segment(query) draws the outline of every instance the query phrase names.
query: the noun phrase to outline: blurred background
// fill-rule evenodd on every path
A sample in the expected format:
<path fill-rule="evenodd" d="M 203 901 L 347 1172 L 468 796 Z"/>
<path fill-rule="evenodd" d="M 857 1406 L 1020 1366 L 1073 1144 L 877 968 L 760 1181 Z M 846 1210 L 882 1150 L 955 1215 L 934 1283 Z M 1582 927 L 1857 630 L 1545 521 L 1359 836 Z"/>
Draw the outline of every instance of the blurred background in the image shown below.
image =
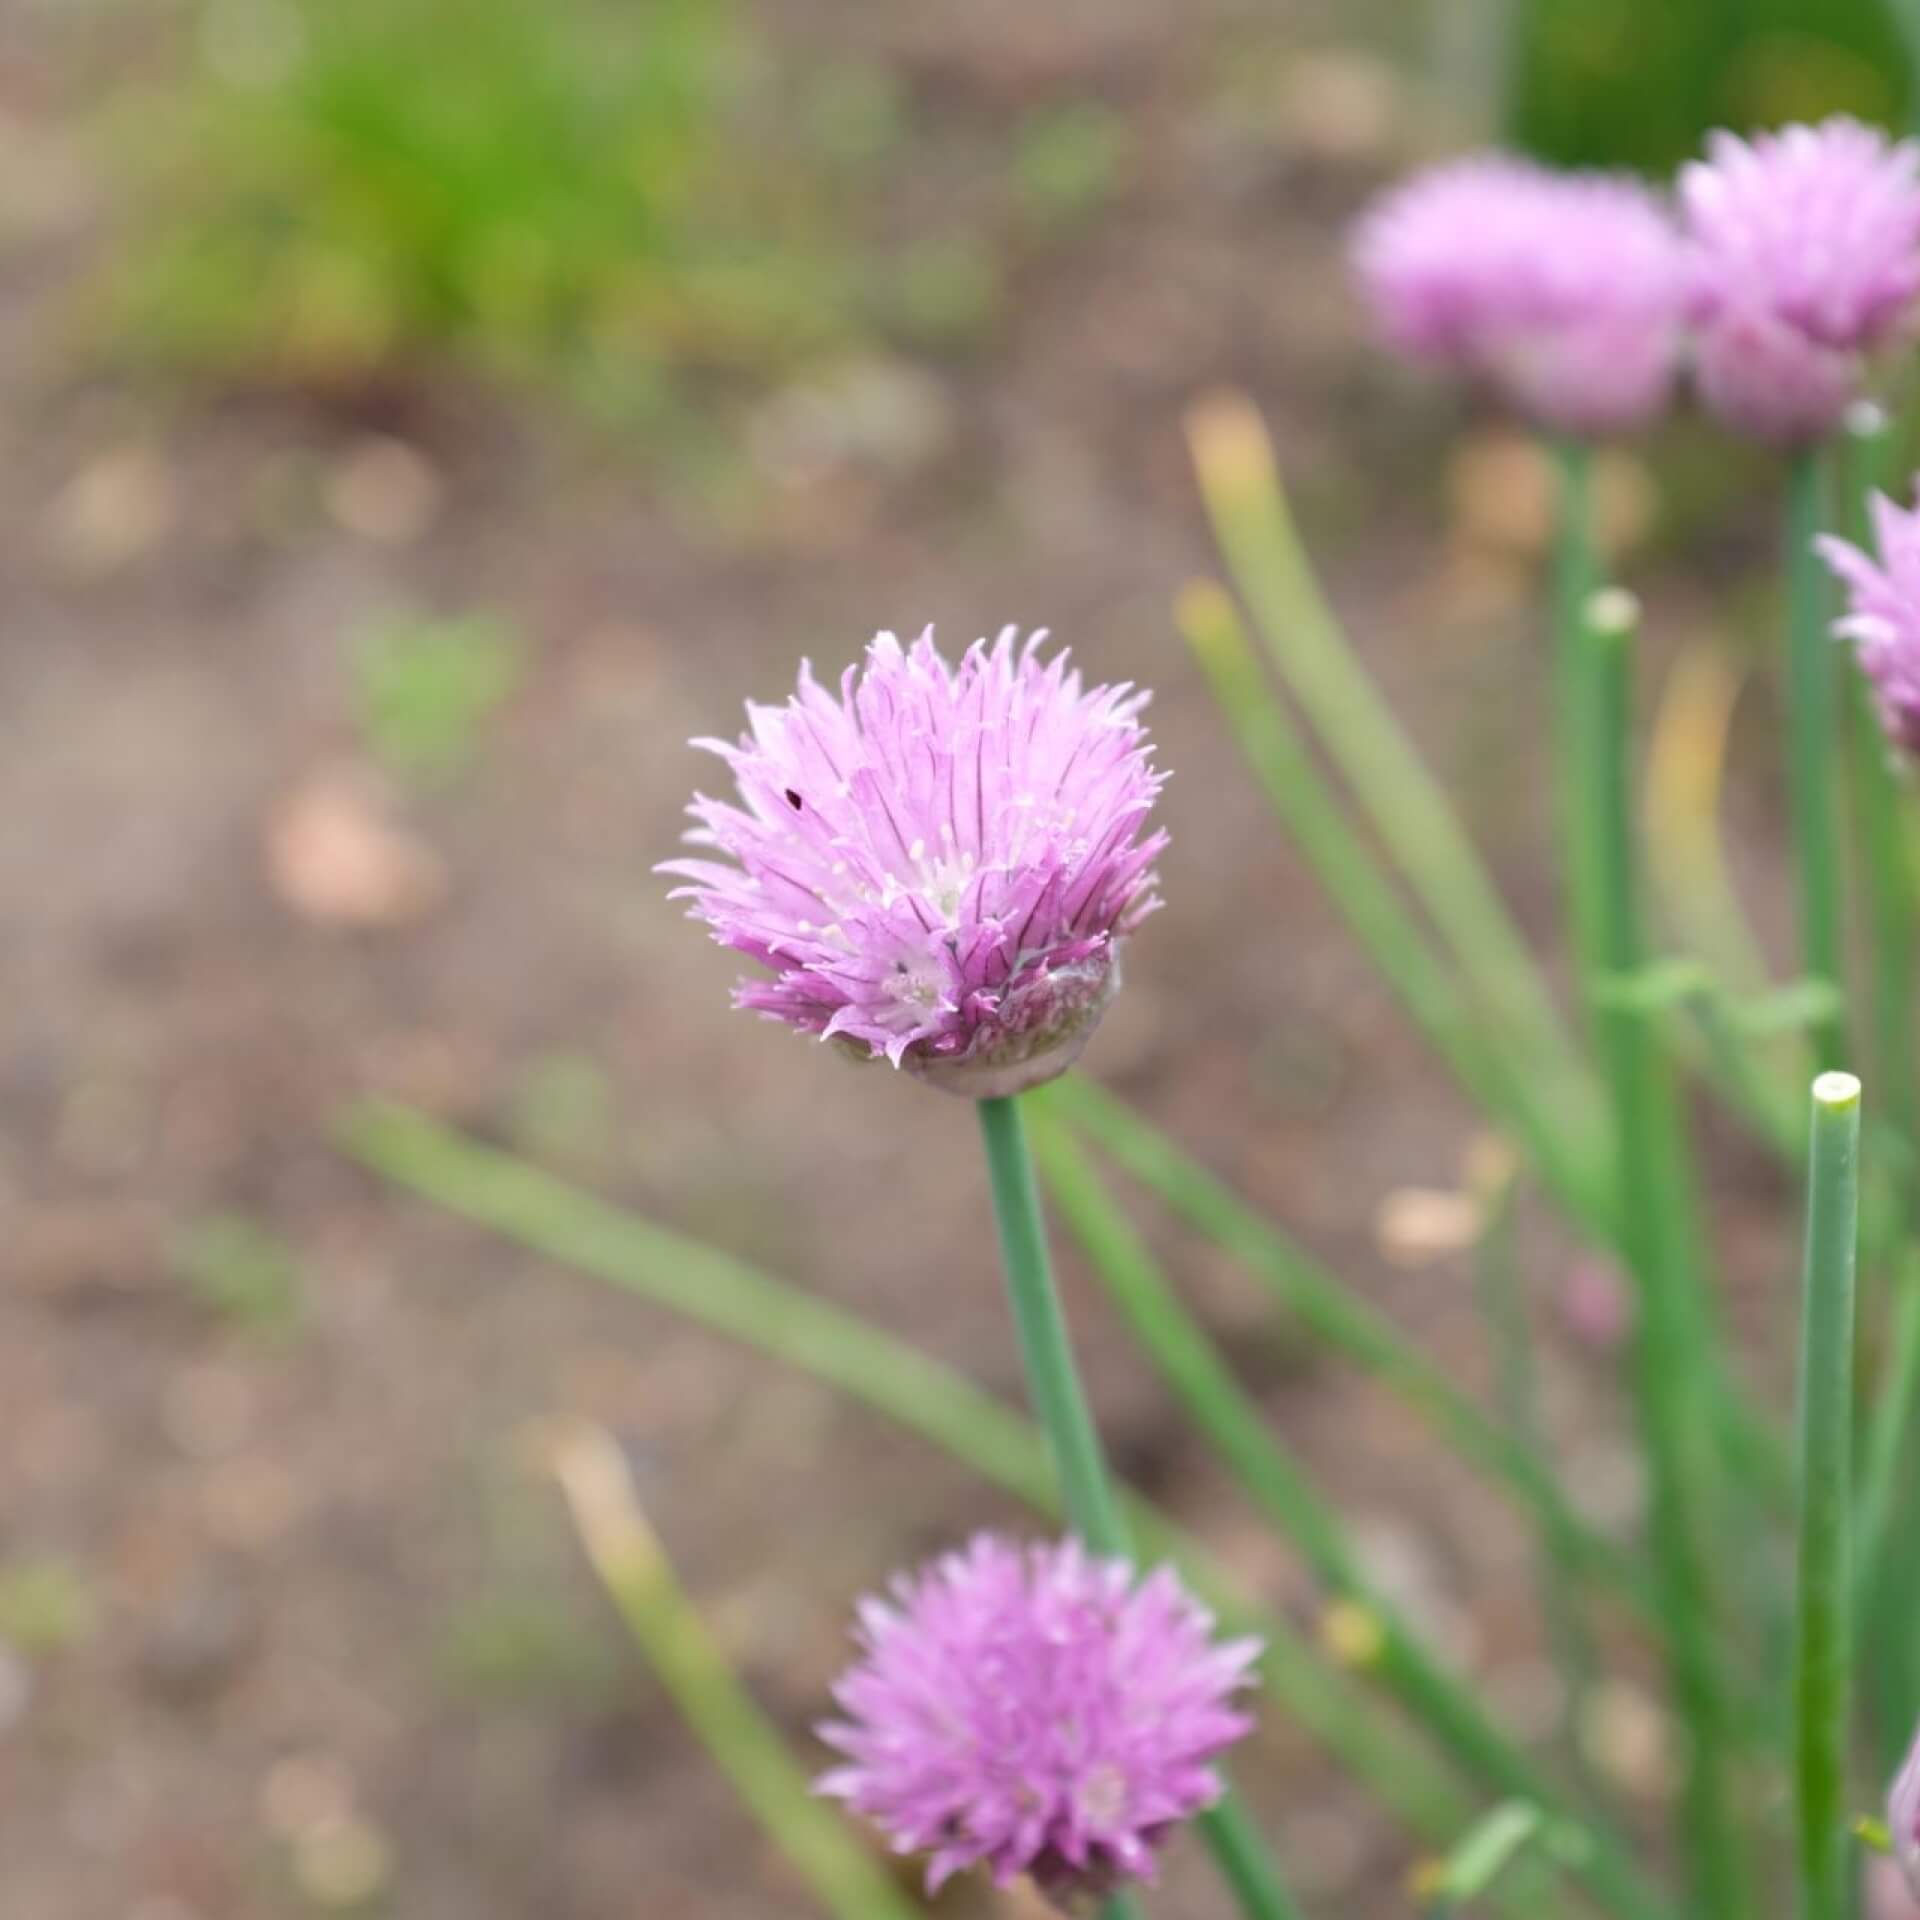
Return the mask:
<path fill-rule="evenodd" d="M 1366 194 L 1410 164 L 1505 132 L 1555 158 L 1666 169 L 1710 126 L 1851 110 L 1901 123 L 1920 22 L 1900 0 L 780 0 L 4 0 L 0 21 L 0 1187 L 0 1920 L 270 1920 L 314 1914 L 796 1920 L 814 1911 L 676 1718 L 592 1584 L 526 1434 L 556 1412 L 604 1421 L 626 1443 L 646 1509 L 755 1695 L 803 1742 L 842 1654 L 847 1603 L 902 1560 L 1015 1514 L 948 1464 L 801 1379 L 382 1189 L 337 1153 L 329 1129 L 353 1096 L 388 1091 L 862 1312 L 1012 1394 L 969 1114 L 882 1071 L 856 1072 L 726 1007 L 734 966 L 680 919 L 656 876 L 703 763 L 683 745 L 787 689 L 799 654 L 837 671 L 880 625 L 968 640 L 1010 621 L 1051 626 L 1095 676 L 1151 682 L 1175 843 L 1123 997 L 1088 1060 L 1461 1370 L 1486 1372 L 1450 1202 L 1470 1147 L 1464 1112 L 1271 824 L 1168 626 L 1170 596 L 1209 561 L 1180 428 L 1196 394 L 1239 384 L 1266 409 L 1335 598 L 1533 927 L 1551 924 L 1534 583 L 1547 502 L 1536 456 L 1505 427 L 1400 376 L 1365 341 L 1340 267 L 1343 227 Z M 1219 1257 L 1153 1222 L 1153 1236 L 1285 1433 L 1346 1503 L 1378 1573 L 1519 1723 L 1540 1715 L 1543 1663 L 1516 1593 L 1525 1539 L 1373 1390 L 1319 1372 Z M 1687 425 L 1602 476 L 1610 542 L 1653 606 L 1656 653 L 1743 665 L 1768 632 L 1769 468 Z M 1310 1586 L 1205 1460 L 1068 1266 L 1119 1459 L 1274 1603 L 1309 1616 Z M 1245 1770 L 1305 1894 L 1368 1915 L 1408 1911 L 1405 1849 L 1284 1724 L 1268 1724 Z M 1534 1233 L 1555 1431 L 1594 1510 L 1632 1511 L 1605 1331 L 1609 1282 Z M 1778 1365 L 1784 1196 L 1768 1166 L 1716 1140 L 1723 1246 L 1760 1366 Z M 1737 762 L 1729 804 L 1742 883 L 1763 923 L 1780 925 L 1778 797 Z M 1626 1685 L 1607 1697 L 1604 1744 L 1628 1779 L 1658 1780 L 1663 1728 Z M 1218 1897 L 1183 1854 L 1165 1908 L 1205 1920 Z M 1768 696 L 1756 689 L 1736 730 L 1768 753 Z M 943 1913 L 1022 1912 L 962 1887 Z"/>

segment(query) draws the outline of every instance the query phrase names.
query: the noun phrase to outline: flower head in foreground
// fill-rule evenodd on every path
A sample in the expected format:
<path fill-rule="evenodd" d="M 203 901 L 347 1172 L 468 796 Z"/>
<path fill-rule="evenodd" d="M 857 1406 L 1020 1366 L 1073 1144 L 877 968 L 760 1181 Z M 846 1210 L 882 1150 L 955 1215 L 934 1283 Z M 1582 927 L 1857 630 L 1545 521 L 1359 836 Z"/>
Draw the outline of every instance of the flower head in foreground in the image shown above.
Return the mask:
<path fill-rule="evenodd" d="M 1899 1865 L 1916 1900 L 1920 1900 L 1920 1734 L 1916 1734 L 1914 1745 L 1888 1791 L 1888 1826 L 1893 1856 Z"/>
<path fill-rule="evenodd" d="M 1359 222 L 1352 258 L 1365 297 L 1386 340 L 1410 358 L 1486 381 L 1531 418 L 1555 430 L 1584 435 L 1628 431 L 1650 422 L 1665 406 L 1679 361 L 1687 286 L 1683 250 L 1667 209 L 1647 188 L 1626 178 L 1590 173 L 1557 173 L 1515 156 L 1490 154 L 1442 165 L 1390 192 Z"/>
<path fill-rule="evenodd" d="M 1105 1893 L 1125 1880 L 1153 1878 L 1156 1850 L 1173 1828 L 1218 1799 L 1223 1787 L 1211 1761 L 1252 1726 L 1233 1701 L 1260 1649 L 1256 1640 L 1212 1641 L 1212 1619 L 1165 1567 L 1141 1579 L 1126 1561 L 1093 1559 L 1074 1541 L 1026 1546 L 986 1535 L 894 1583 L 891 1598 L 862 1603 L 857 1637 L 864 1655 L 834 1689 L 845 1718 L 820 1730 L 848 1762 L 821 1780 L 820 1789 L 880 1825 L 899 1852 L 930 1852 L 929 1889 L 969 1866 L 986 1864 L 999 1885 L 1027 1872 L 1056 1902 Z"/>
<path fill-rule="evenodd" d="M 796 694 L 782 707 L 749 706 L 750 732 L 737 743 L 698 741 L 729 763 L 740 804 L 696 796 L 688 842 L 719 854 L 665 863 L 719 942 L 767 966 L 773 978 L 743 982 L 735 1003 L 889 1060 L 955 1092 L 984 1099 L 1038 1084 L 1070 1066 L 1117 986 L 1118 944 L 1155 905 L 1153 865 L 1166 836 L 1144 831 L 1162 781 L 1138 717 L 1149 696 L 1126 686 L 1085 688 L 1063 653 L 1042 661 L 1043 632 L 1020 644 L 1012 628 L 950 665 L 926 631 L 910 648 L 883 632 L 832 694 L 803 665 Z"/>
<path fill-rule="evenodd" d="M 1920 755 L 1920 510 L 1903 510 L 1877 494 L 1870 503 L 1878 560 L 1848 542 L 1828 536 L 1819 541 L 1820 552 L 1847 587 L 1848 611 L 1835 625 L 1836 636 L 1853 643 L 1859 663 L 1873 689 L 1882 726 L 1890 741 L 1908 755 Z"/>
<path fill-rule="evenodd" d="M 1852 119 L 1837 116 L 1816 126 L 1797 125 L 1744 140 L 1723 132 L 1710 137 L 1707 158 L 1681 170 L 1679 192 L 1689 247 L 1699 386 L 1708 405 L 1736 428 L 1760 438 L 1795 444 L 1832 432 L 1862 386 L 1865 356 L 1891 341 L 1909 320 L 1920 288 L 1920 145 L 1897 142 Z"/>

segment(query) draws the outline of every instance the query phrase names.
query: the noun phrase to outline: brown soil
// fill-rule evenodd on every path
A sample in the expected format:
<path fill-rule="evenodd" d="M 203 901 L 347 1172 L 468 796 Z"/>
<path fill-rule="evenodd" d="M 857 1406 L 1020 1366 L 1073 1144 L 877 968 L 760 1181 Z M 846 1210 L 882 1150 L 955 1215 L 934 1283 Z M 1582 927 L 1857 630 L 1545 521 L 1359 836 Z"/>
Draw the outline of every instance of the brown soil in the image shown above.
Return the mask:
<path fill-rule="evenodd" d="M 702 763 L 681 744 L 785 687 L 798 653 L 837 667 L 881 624 L 965 639 L 1011 620 L 1048 623 L 1097 675 L 1151 681 L 1169 789 L 1168 909 L 1135 944 L 1127 993 L 1088 1058 L 1471 1379 L 1486 1371 L 1462 1266 L 1385 1264 L 1373 1228 L 1386 1193 L 1457 1179 L 1469 1121 L 1265 812 L 1168 626 L 1171 593 L 1210 559 L 1185 467 L 1181 411 L 1204 388 L 1240 383 L 1268 409 L 1361 647 L 1458 793 L 1523 918 L 1550 926 L 1532 616 L 1508 595 L 1462 613 L 1442 564 L 1441 427 L 1360 345 L 1338 267 L 1339 224 L 1404 133 L 1367 104 L 1380 69 L 1290 64 L 1316 28 L 1221 4 L 859 8 L 819 2 L 779 27 L 793 59 L 855 47 L 897 63 L 941 148 L 984 170 L 1023 105 L 1088 89 L 1120 107 L 1132 146 L 1118 199 L 1083 228 L 1030 249 L 1004 322 L 974 358 L 926 365 L 938 439 L 900 467 L 858 458 L 788 478 L 741 453 L 730 514 L 692 504 L 670 470 L 523 410 L 445 390 L 401 425 L 444 491 L 416 538 L 367 537 L 336 506 L 365 428 L 278 401 L 161 405 L 117 384 L 68 380 L 48 348 L 98 204 L 63 115 L 58 37 L 27 8 L 3 79 L 27 167 L 73 183 L 76 205 L 36 217 L 0 282 L 0 568 L 9 586 L 0 658 L 0 1186 L 9 1214 L 0 1321 L 0 1564 L 66 1561 L 92 1601 L 66 1650 L 0 1663 L 0 1920 L 226 1920 L 307 1912 L 288 1839 L 347 1796 L 392 1850 L 386 1909 L 409 1920 L 706 1915 L 781 1920 L 813 1911 L 623 1644 L 520 1444 L 530 1421 L 572 1411 L 611 1422 L 633 1449 L 650 1514 L 762 1700 L 803 1740 L 840 1654 L 848 1602 L 904 1558 L 1014 1513 L 951 1467 L 799 1378 L 384 1191 L 329 1146 L 329 1121 L 355 1092 L 398 1091 L 866 1314 L 1013 1394 L 969 1115 L 885 1071 L 855 1072 L 726 1008 L 732 965 L 677 915 L 655 876 Z M 536 649 L 529 680 L 463 780 L 400 803 L 445 896 L 369 931 L 317 925 L 276 891 L 264 847 L 292 795 L 356 755 L 342 634 L 394 604 L 505 612 Z M 1158 1234 L 1293 1440 L 1497 1695 L 1523 1697 L 1535 1668 L 1518 1532 L 1373 1393 L 1296 1355 L 1244 1282 L 1199 1245 Z M 1310 1589 L 1211 1468 L 1075 1272 L 1072 1291 L 1115 1450 L 1267 1593 L 1309 1617 Z M 1404 1847 L 1280 1724 L 1246 1768 L 1258 1807 L 1324 1911 L 1403 1912 Z M 194 1298 L 176 1257 L 184 1233 L 223 1212 L 260 1222 L 298 1255 L 304 1311 L 289 1334 L 254 1334 Z M 1602 1363 L 1554 1357 L 1554 1413 L 1595 1485 L 1617 1467 Z M 602 1120 L 555 1135 L 538 1096 L 557 1077 L 605 1096 Z M 1181 1852 L 1161 1912 L 1225 1913 L 1196 1859 Z M 1778 1250 L 1763 1212 L 1743 1265 L 1765 1283 Z M 472 1652 L 504 1618 L 522 1651 L 503 1665 Z"/>

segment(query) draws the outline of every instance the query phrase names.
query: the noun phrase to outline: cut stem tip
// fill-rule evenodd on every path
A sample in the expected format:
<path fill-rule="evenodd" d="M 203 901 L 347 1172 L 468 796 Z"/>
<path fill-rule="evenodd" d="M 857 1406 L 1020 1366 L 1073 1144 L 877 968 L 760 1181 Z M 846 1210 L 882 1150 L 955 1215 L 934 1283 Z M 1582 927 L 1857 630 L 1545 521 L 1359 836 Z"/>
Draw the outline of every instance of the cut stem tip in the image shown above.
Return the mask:
<path fill-rule="evenodd" d="M 1823 1108 L 1838 1110 L 1859 1104 L 1862 1093 L 1862 1084 L 1858 1077 L 1849 1072 L 1833 1070 L 1819 1074 L 1813 1081 L 1811 1091 L 1813 1100 Z"/>
<path fill-rule="evenodd" d="M 1892 424 L 1891 416 L 1885 408 L 1873 400 L 1863 398 L 1852 403 L 1845 414 L 1843 422 L 1845 435 L 1857 442 L 1873 442 L 1882 438 L 1890 431 Z"/>
<path fill-rule="evenodd" d="M 1615 586 L 1600 589 L 1589 596 L 1582 609 L 1588 631 L 1598 637 L 1622 637 L 1633 633 L 1640 624 L 1642 610 L 1639 598 L 1628 589 Z"/>

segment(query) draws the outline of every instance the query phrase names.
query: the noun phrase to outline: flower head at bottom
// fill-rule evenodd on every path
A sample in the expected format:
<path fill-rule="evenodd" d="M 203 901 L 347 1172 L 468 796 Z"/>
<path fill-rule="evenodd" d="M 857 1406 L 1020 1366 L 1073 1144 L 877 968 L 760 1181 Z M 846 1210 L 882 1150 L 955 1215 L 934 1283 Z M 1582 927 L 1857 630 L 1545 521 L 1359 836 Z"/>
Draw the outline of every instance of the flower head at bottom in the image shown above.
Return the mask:
<path fill-rule="evenodd" d="M 1212 1618 L 1165 1567 L 1142 1577 L 1127 1561 L 1092 1557 L 1076 1541 L 1028 1546 L 986 1535 L 894 1582 L 889 1598 L 865 1600 L 857 1618 L 861 1657 L 834 1688 L 842 1717 L 820 1730 L 845 1759 L 819 1787 L 879 1825 L 898 1851 L 928 1853 L 930 1890 L 966 1868 L 985 1864 L 998 1885 L 1025 1874 L 1062 1907 L 1154 1875 L 1157 1850 L 1179 1825 L 1217 1800 L 1223 1787 L 1212 1760 L 1249 1730 L 1252 1721 L 1234 1703 L 1260 1650 L 1257 1640 L 1214 1641 Z"/>

